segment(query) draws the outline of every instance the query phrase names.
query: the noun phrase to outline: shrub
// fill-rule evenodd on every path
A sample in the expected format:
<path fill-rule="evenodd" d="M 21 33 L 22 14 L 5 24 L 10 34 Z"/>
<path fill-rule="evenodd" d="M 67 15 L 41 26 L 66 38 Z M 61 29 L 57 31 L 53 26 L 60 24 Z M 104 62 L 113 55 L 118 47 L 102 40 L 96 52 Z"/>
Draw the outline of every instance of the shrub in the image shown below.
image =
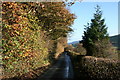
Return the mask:
<path fill-rule="evenodd" d="M 101 57 L 106 58 L 112 55 L 116 55 L 117 51 L 109 41 L 105 40 L 100 40 L 102 41 L 97 41 L 95 42 L 93 48 L 95 49 L 92 49 L 94 54 L 92 55 L 96 57 Z"/>
<path fill-rule="evenodd" d="M 111 80 L 119 80 L 120 78 L 119 73 L 120 75 L 120 62 L 117 60 L 110 59 L 100 58 L 93 57 L 89 56 L 86 56 L 82 58 L 82 70 L 86 72 L 88 76 L 89 77 L 93 80 L 100 79 L 106 80 L 104 79 Z"/>
<path fill-rule="evenodd" d="M 79 55 L 85 55 L 86 54 L 86 50 L 85 49 L 82 45 L 83 44 L 77 44 L 74 50 L 76 52 L 81 54 Z"/>

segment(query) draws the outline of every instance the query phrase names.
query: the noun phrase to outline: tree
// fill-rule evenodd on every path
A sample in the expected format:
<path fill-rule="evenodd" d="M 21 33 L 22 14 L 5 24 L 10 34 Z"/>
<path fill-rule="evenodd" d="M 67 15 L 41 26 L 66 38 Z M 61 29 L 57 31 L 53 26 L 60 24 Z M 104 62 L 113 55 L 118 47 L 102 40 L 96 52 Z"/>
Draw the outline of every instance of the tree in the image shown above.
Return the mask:
<path fill-rule="evenodd" d="M 73 23 L 74 19 L 74 14 L 72 14 L 65 8 L 65 4 L 62 2 L 39 2 L 41 3 L 35 2 L 3 2 L 2 5 L 2 48 L 2 52 L 3 56 L 2 58 L 4 69 L 5 69 L 3 73 L 7 73 L 3 75 L 10 76 L 20 76 L 25 73 L 31 71 L 31 69 L 35 69 L 44 65 L 45 64 L 49 63 L 49 55 L 51 55 L 47 53 L 51 52 L 56 49 L 57 42 L 61 40 L 60 38 L 65 36 L 66 37 L 68 32 L 72 30 L 69 26 Z M 62 41 L 61 44 L 63 44 Z M 8 74 L 10 75 L 5 75 Z"/>
<path fill-rule="evenodd" d="M 84 27 L 86 27 L 84 32 L 83 41 L 82 40 L 83 44 L 83 47 L 85 47 L 87 51 L 87 55 L 91 56 L 94 55 L 99 55 L 99 50 L 104 47 L 103 44 L 104 43 L 108 44 L 109 42 L 108 33 L 107 32 L 107 28 L 105 24 L 105 19 L 102 19 L 102 11 L 100 10 L 100 6 L 97 5 L 95 9 L 96 9 L 96 13 L 94 13 L 94 17 L 95 18 L 91 19 L 91 23 L 88 23 L 87 26 Z M 102 45 L 101 47 L 99 46 Z M 101 52 L 102 54 L 102 51 Z"/>
<path fill-rule="evenodd" d="M 43 3 L 38 3 L 43 6 L 44 7 L 42 7 L 38 5 L 36 9 L 36 16 L 38 17 L 40 25 L 41 26 L 42 30 L 46 32 L 47 35 L 51 37 L 52 40 L 55 40 L 61 37 L 66 37 L 68 32 L 72 31 L 71 30 L 71 28 L 69 27 L 73 22 L 75 18 L 74 14 L 71 14 L 65 7 L 66 5 L 62 2 L 49 2 L 45 3 L 47 2 L 41 2 Z M 42 23 L 45 23 L 43 24 L 42 25 L 42 27 L 41 24 Z"/>

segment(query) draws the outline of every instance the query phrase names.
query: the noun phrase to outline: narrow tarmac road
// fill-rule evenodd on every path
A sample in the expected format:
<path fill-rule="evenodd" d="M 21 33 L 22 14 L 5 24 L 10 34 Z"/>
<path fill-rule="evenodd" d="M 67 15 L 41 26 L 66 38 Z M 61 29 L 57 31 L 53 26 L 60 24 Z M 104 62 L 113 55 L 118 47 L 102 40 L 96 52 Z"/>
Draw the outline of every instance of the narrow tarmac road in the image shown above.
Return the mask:
<path fill-rule="evenodd" d="M 63 53 L 59 58 L 55 65 L 54 65 L 45 72 L 42 76 L 37 79 L 38 80 L 72 80 L 73 78 L 73 71 L 71 61 L 69 56 L 65 53 Z"/>

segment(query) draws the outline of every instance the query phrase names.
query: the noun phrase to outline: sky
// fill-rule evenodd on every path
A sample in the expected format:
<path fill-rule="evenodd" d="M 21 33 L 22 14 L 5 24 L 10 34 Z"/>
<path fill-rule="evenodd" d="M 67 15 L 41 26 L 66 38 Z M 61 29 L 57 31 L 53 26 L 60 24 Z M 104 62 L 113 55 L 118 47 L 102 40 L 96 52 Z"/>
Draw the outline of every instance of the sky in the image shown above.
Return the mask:
<path fill-rule="evenodd" d="M 103 13 L 102 18 L 106 19 L 105 20 L 105 23 L 108 28 L 108 32 L 109 36 L 117 35 L 118 33 L 118 2 L 83 2 L 79 3 L 81 2 L 76 2 L 75 4 L 70 7 L 69 8 L 70 12 L 75 14 L 76 15 L 76 19 L 74 20 L 74 24 L 70 27 L 75 31 L 71 33 L 70 36 L 69 38 L 68 36 L 68 43 L 76 41 L 82 40 L 82 37 L 84 30 L 85 27 L 83 26 L 86 25 L 88 23 L 90 23 L 90 20 L 93 19 L 93 14 L 95 13 L 95 9 L 96 5 L 99 5 L 100 6 Z"/>

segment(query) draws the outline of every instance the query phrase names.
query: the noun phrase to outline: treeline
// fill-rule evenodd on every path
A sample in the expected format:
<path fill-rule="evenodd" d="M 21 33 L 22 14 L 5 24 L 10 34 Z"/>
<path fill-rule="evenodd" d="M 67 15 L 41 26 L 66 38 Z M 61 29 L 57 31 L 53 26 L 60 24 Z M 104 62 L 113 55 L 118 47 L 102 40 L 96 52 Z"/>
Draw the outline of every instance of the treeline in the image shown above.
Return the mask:
<path fill-rule="evenodd" d="M 19 76 L 32 70 L 33 69 L 35 69 L 51 62 L 53 58 L 57 57 L 56 54 L 49 54 L 52 53 L 56 53 L 58 54 L 63 51 L 64 46 L 66 46 L 66 38 L 69 32 L 73 30 L 69 27 L 73 22 L 75 18 L 74 14 L 71 14 L 65 7 L 66 5 L 62 2 L 42 2 L 38 3 L 32 2 L 3 2 L 2 5 L 2 51 L 2 64 L 4 69 L 3 74 L 4 72 L 4 76 L 9 77 Z"/>

